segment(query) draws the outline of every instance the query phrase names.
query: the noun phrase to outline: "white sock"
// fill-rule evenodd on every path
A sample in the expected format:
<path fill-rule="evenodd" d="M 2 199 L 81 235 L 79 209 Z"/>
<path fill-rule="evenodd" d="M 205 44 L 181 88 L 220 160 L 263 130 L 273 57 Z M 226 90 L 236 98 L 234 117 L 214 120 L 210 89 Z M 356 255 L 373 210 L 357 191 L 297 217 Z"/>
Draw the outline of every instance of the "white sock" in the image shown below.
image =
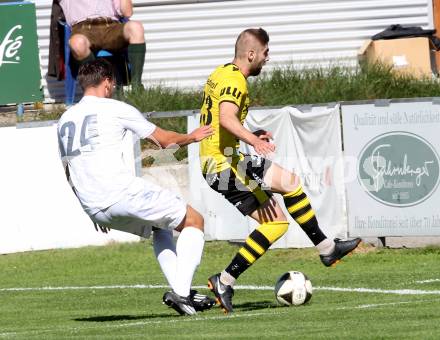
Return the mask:
<path fill-rule="evenodd" d="M 335 248 L 335 243 L 334 241 L 327 238 L 316 245 L 316 247 L 321 255 L 327 255 L 333 252 Z"/>
<path fill-rule="evenodd" d="M 176 244 L 177 261 L 175 281 L 175 284 L 173 288 L 174 292 L 181 296 L 187 297 L 190 293 L 190 289 L 194 273 L 197 267 L 200 263 L 204 245 L 204 233 L 200 230 L 194 227 L 185 227 L 180 234 Z"/>
<path fill-rule="evenodd" d="M 153 246 L 155 255 L 164 274 L 171 288 L 174 290 L 176 273 L 177 260 L 176 249 L 173 238 L 173 232 L 170 230 L 162 229 L 158 229 L 153 231 Z"/>
<path fill-rule="evenodd" d="M 229 285 L 232 287 L 234 286 L 235 282 L 236 279 L 231 275 L 224 270 L 223 270 L 220 275 L 220 279 L 221 283 L 226 284 L 224 285 Z"/>

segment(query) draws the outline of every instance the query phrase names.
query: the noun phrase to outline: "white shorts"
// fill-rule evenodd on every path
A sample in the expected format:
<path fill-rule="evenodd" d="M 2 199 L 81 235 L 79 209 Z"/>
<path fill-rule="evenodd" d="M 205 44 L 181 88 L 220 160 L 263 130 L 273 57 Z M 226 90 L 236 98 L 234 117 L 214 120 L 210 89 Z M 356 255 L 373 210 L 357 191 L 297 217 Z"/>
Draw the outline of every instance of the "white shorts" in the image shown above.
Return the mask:
<path fill-rule="evenodd" d="M 105 209 L 91 216 L 91 219 L 99 225 L 131 233 L 139 236 L 149 238 L 152 227 L 173 230 L 181 223 L 185 216 L 187 210 L 186 203 L 179 197 L 175 194 L 152 183 L 139 178 L 127 190 L 127 195 L 116 203 Z"/>

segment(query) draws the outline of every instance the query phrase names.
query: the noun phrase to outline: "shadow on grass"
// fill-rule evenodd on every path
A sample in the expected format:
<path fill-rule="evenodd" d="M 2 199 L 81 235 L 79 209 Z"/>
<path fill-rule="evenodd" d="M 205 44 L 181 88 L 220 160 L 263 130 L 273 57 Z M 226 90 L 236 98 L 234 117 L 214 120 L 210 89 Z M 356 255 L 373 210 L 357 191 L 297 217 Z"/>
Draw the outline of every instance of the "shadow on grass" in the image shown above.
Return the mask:
<path fill-rule="evenodd" d="M 168 318 L 172 318 L 178 316 L 176 313 L 176 315 L 166 314 L 151 314 L 147 315 L 116 315 L 98 316 L 79 318 L 72 319 L 75 321 L 86 322 L 108 322 L 117 321 L 138 320 L 153 319 Z"/>
<path fill-rule="evenodd" d="M 85 322 L 110 322 L 119 321 L 140 320 L 157 319 L 161 319 L 174 318 L 179 316 L 176 314 L 150 314 L 146 315 L 117 315 L 95 316 L 81 318 L 77 318 L 73 319 L 74 321 Z M 242 312 L 259 310 L 271 308 L 276 308 L 280 306 L 272 301 L 264 300 L 266 301 L 261 301 L 249 302 L 238 304 L 234 304 L 234 310 Z"/>
<path fill-rule="evenodd" d="M 261 301 L 249 302 L 238 304 L 234 304 L 234 307 L 233 305 L 235 311 L 250 311 L 263 309 L 280 307 L 278 305 L 272 301 L 266 301 L 268 300 L 264 301 Z"/>

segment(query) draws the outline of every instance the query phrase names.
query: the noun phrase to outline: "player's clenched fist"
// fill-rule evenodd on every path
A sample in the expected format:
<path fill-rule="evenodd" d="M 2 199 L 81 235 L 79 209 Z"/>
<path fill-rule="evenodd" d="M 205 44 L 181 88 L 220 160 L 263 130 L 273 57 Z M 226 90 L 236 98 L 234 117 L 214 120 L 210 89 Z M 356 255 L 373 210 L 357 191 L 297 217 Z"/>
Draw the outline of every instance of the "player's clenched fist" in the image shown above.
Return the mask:
<path fill-rule="evenodd" d="M 198 142 L 209 136 L 213 135 L 214 131 L 211 125 L 206 125 L 193 130 L 190 134 L 192 138 L 194 138 L 195 141 Z"/>
<path fill-rule="evenodd" d="M 257 154 L 266 156 L 275 151 L 275 145 L 264 140 L 258 139 L 253 145 L 253 147 L 255 151 Z"/>
<path fill-rule="evenodd" d="M 252 146 L 257 154 L 266 156 L 275 151 L 275 144 L 271 143 L 270 144 L 270 139 L 272 139 L 272 135 L 271 133 L 264 130 L 258 130 L 253 132 L 254 135 L 258 137 L 258 139 L 255 139 Z"/>

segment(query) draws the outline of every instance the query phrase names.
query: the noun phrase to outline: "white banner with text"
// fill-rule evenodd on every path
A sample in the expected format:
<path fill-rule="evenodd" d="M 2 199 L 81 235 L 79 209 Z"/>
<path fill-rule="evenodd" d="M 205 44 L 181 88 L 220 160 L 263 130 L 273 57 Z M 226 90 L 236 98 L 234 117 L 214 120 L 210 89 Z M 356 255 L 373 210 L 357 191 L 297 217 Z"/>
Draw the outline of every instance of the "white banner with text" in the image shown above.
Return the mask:
<path fill-rule="evenodd" d="M 349 235 L 365 237 L 398 236 L 429 236 L 440 235 L 440 215 L 437 204 L 440 200 L 439 184 L 440 116 L 440 104 L 429 100 L 408 100 L 393 102 L 381 101 L 374 103 L 365 103 L 342 105 L 344 152 L 346 168 L 346 181 L 349 228 Z"/>

